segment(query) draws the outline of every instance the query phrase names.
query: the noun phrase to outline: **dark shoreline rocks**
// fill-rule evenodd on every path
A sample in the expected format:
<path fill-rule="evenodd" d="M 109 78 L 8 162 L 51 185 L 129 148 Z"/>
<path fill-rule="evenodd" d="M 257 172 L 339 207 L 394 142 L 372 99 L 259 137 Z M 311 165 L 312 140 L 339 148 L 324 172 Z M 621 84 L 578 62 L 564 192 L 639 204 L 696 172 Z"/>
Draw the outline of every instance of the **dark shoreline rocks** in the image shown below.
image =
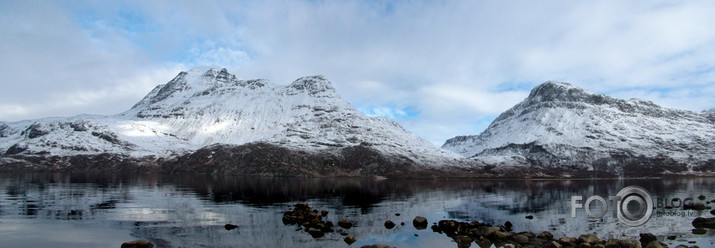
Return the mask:
<path fill-rule="evenodd" d="M 255 142 L 241 145 L 227 145 L 217 144 L 204 147 L 193 152 L 166 158 L 153 156 L 135 157 L 122 154 L 107 153 L 83 155 L 61 156 L 42 154 L 0 154 L 0 172 L 61 172 L 84 173 L 135 173 L 180 174 L 247 175 L 309 177 L 365 177 L 396 178 L 451 178 L 472 179 L 495 178 L 607 178 L 632 177 L 715 176 L 713 170 L 707 169 L 694 172 L 676 172 L 669 170 L 647 174 L 634 172 L 647 171 L 649 161 L 638 162 L 643 166 L 623 168 L 624 173 L 617 173 L 607 168 L 596 167 L 592 170 L 572 167 L 546 166 L 535 164 L 520 164 L 497 166 L 469 159 L 449 162 L 461 164 L 466 166 L 447 166 L 438 167 L 424 166 L 417 164 L 410 158 L 383 153 L 366 144 L 316 151 L 305 151 L 292 149 L 273 144 Z"/>
<path fill-rule="evenodd" d="M 480 223 L 476 221 L 470 222 L 462 222 L 454 220 L 441 220 L 431 227 L 433 232 L 444 234 L 452 239 L 457 243 L 458 247 L 469 247 L 473 242 L 482 248 L 490 247 L 493 245 L 497 247 L 535 247 L 554 248 L 577 247 L 629 248 L 648 247 L 667 247 L 665 244 L 658 242 L 657 237 L 649 233 L 642 233 L 640 241 L 634 241 L 627 239 L 619 239 L 611 238 L 607 240 L 603 240 L 593 234 L 588 234 L 580 235 L 578 238 L 565 236 L 557 239 L 548 231 L 544 231 L 537 235 L 532 232 L 523 232 L 515 233 L 507 231 L 505 226 L 496 227 Z"/>
<path fill-rule="evenodd" d="M 638 240 L 612 238 L 602 239 L 594 234 L 583 234 L 577 237 L 562 236 L 558 238 L 548 231 L 544 231 L 538 234 L 531 232 L 512 232 L 513 225 L 508 221 L 502 226 L 494 226 L 476 221 L 466 222 L 445 219 L 437 222 L 431 226 L 432 232 L 443 234 L 451 239 L 460 247 L 469 247 L 476 243 L 480 248 L 495 247 L 512 247 L 519 248 L 523 247 L 564 248 L 646 248 L 669 247 L 664 243 L 660 242 L 658 237 L 650 233 L 641 233 Z M 321 238 L 328 232 L 332 232 L 332 222 L 322 222 L 322 211 L 314 210 L 306 204 L 295 204 L 293 210 L 284 213 L 283 221 L 285 225 L 297 224 L 311 235 L 315 238 Z M 715 217 L 711 218 L 698 217 L 693 222 L 693 234 L 704 234 L 708 232 L 705 228 L 710 228 L 710 225 L 715 223 Z M 420 230 L 427 228 L 428 221 L 425 217 L 417 216 L 413 219 L 414 228 Z M 340 229 L 340 235 L 345 236 L 343 240 L 346 244 L 350 245 L 357 241 L 355 237 Z M 353 226 L 352 221 L 342 218 L 337 224 L 341 227 L 347 229 Z M 386 220 L 384 224 L 387 229 L 393 229 L 396 225 L 390 220 Z M 662 237 L 662 240 L 676 240 L 677 236 Z M 329 231 L 321 228 L 331 226 Z M 415 232 L 414 237 L 420 237 Z"/>

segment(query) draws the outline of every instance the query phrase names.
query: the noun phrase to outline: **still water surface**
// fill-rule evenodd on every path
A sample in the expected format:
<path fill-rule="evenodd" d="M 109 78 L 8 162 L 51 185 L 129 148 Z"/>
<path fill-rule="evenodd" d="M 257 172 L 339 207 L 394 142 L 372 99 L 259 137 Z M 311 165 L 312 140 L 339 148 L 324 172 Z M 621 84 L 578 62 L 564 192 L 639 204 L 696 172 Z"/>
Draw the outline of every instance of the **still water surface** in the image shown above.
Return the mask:
<path fill-rule="evenodd" d="M 399 247 L 457 247 L 456 243 L 444 235 L 427 230 L 417 230 L 410 224 L 415 216 L 425 216 L 431 224 L 445 218 L 502 225 L 506 220 L 514 223 L 514 231 L 551 232 L 557 237 L 594 233 L 604 240 L 610 237 L 637 239 L 639 232 L 650 232 L 660 236 L 661 241 L 673 246 L 695 240 L 700 247 L 714 247 L 713 230 L 704 235 L 691 234 L 693 219 L 698 216 L 712 217 L 709 211 L 684 210 L 677 207 L 656 206 L 656 214 L 643 226 L 628 228 L 610 214 L 598 219 L 589 218 L 582 208 L 578 210 L 576 218 L 571 218 L 571 196 L 581 195 L 585 201 L 589 196 L 598 195 L 607 199 L 626 186 L 637 185 L 646 189 L 657 202 L 679 203 L 675 199 L 706 203 L 715 199 L 715 178 L 644 179 L 620 180 L 385 180 L 334 178 L 309 178 L 231 177 L 157 175 L 14 174 L 1 174 L 0 179 L 0 247 L 119 247 L 122 242 L 138 239 L 150 240 L 158 247 L 357 247 L 368 244 L 381 243 Z M 351 219 L 356 226 L 346 231 L 359 240 L 349 246 L 337 232 L 315 240 L 306 232 L 282 223 L 282 214 L 297 203 L 307 203 L 315 209 L 329 210 L 326 220 Z M 382 223 L 389 219 L 399 225 L 389 231 Z M 238 224 L 238 229 L 226 230 L 224 224 Z M 669 235 L 679 236 L 674 242 L 664 238 Z M 592 210 L 598 211 L 601 204 L 595 203 Z M 697 199 L 702 194 L 706 200 Z"/>

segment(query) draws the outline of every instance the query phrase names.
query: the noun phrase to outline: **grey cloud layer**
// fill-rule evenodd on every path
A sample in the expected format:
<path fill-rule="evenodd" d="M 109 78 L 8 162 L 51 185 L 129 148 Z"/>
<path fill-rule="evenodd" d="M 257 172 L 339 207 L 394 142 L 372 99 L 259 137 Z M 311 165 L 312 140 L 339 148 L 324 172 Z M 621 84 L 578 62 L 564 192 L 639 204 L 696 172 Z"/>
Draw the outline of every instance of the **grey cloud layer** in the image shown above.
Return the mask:
<path fill-rule="evenodd" d="M 667 106 L 694 110 L 715 107 L 715 67 L 710 62 L 715 55 L 715 32 L 708 26 L 715 22 L 715 3 L 705 1 L 657 2 L 585 2 L 499 1 L 483 3 L 472 1 L 418 2 L 310 1 L 250 1 L 172 2 L 140 1 L 108 4 L 103 2 L 78 3 L 17 1 L 0 3 L 0 19 L 0 72 L 5 81 L 0 85 L 0 121 L 84 113 L 113 114 L 128 108 L 155 85 L 167 81 L 180 70 L 197 65 L 220 65 L 245 78 L 265 78 L 284 85 L 301 76 L 319 74 L 326 75 L 349 102 L 373 113 L 399 113 L 411 108 L 416 115 L 395 118 L 408 129 L 437 144 L 456 134 L 476 134 L 487 125 L 486 121 L 524 98 L 530 88 L 546 80 L 567 81 L 584 88 L 621 97 L 640 97 Z"/>

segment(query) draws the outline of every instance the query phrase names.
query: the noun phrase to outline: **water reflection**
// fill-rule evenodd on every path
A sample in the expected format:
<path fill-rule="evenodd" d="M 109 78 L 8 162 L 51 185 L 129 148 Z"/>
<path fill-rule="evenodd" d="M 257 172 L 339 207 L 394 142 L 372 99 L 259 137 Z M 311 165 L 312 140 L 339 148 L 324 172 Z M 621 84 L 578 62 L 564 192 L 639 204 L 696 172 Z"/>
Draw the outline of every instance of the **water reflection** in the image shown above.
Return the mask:
<path fill-rule="evenodd" d="M 315 208 L 331 211 L 326 219 L 335 223 L 342 218 L 351 219 L 357 226 L 345 231 L 359 239 L 352 247 L 379 242 L 397 246 L 426 247 L 440 246 L 457 247 L 451 239 L 427 230 L 415 230 L 410 224 L 415 215 L 426 216 L 430 223 L 443 219 L 453 219 L 502 225 L 505 221 L 513 222 L 515 231 L 552 231 L 556 237 L 593 233 L 603 238 L 612 237 L 620 238 L 637 237 L 639 232 L 650 232 L 663 236 L 673 234 L 682 237 L 671 244 L 696 240 L 700 246 L 711 246 L 711 230 L 704 236 L 692 235 L 690 223 L 696 216 L 710 216 L 707 211 L 672 209 L 666 211 L 682 211 L 689 216 L 654 216 L 642 227 L 626 227 L 608 213 L 603 219 L 589 219 L 583 211 L 575 218 L 570 218 L 571 196 L 614 195 L 625 186 L 639 185 L 656 197 L 686 199 L 706 195 L 704 203 L 713 200 L 714 178 L 687 178 L 639 180 L 518 180 L 491 181 L 382 180 L 339 178 L 277 178 L 153 175 L 25 174 L 20 175 L 0 175 L 0 247 L 33 246 L 49 244 L 54 247 L 89 246 L 116 246 L 125 241 L 139 238 L 149 240 L 161 247 L 190 247 L 195 246 L 218 247 L 252 246 L 297 247 L 348 247 L 336 231 L 317 240 L 294 226 L 284 226 L 280 217 L 296 203 L 305 201 Z M 383 224 L 386 219 L 399 224 L 394 229 L 386 229 Z M 223 226 L 228 223 L 237 224 L 239 228 L 227 231 Z M 533 215 L 535 219 L 526 219 L 525 215 Z M 30 233 L 22 237 L 17 233 Z"/>

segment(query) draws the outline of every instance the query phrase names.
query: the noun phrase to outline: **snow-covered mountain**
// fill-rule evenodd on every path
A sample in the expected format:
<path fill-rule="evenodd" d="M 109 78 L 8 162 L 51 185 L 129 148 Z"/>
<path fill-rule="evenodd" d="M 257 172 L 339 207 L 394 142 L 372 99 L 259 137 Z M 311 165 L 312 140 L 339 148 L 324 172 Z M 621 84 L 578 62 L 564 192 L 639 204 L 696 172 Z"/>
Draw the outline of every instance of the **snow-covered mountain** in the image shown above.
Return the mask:
<path fill-rule="evenodd" d="M 204 68 L 182 72 L 169 82 L 158 86 L 128 111 L 114 116 L 97 116 L 83 115 L 67 118 L 50 118 L 9 123 L 0 123 L 0 150 L 7 157 L 92 155 L 109 153 L 136 158 L 147 156 L 166 158 L 192 153 L 202 148 L 217 144 L 232 145 L 242 145 L 260 143 L 297 151 L 337 153 L 343 148 L 357 146 L 367 147 L 389 157 L 406 158 L 417 165 L 435 165 L 444 164 L 460 156 L 441 149 L 405 130 L 396 123 L 386 118 L 365 116 L 340 97 L 329 81 L 321 76 L 303 77 L 288 85 L 274 85 L 266 80 L 241 80 L 224 69 Z"/>
<path fill-rule="evenodd" d="M 500 115 L 485 131 L 478 135 L 460 136 L 447 140 L 443 148 L 489 164 L 521 164 L 536 165 L 546 168 L 565 168 L 577 170 L 596 170 L 632 174 L 638 169 L 654 169 L 659 171 L 682 172 L 697 170 L 713 171 L 715 166 L 715 116 L 712 110 L 700 113 L 664 108 L 647 101 L 636 99 L 624 100 L 590 92 L 568 84 L 550 81 L 534 88 L 526 99 Z"/>

